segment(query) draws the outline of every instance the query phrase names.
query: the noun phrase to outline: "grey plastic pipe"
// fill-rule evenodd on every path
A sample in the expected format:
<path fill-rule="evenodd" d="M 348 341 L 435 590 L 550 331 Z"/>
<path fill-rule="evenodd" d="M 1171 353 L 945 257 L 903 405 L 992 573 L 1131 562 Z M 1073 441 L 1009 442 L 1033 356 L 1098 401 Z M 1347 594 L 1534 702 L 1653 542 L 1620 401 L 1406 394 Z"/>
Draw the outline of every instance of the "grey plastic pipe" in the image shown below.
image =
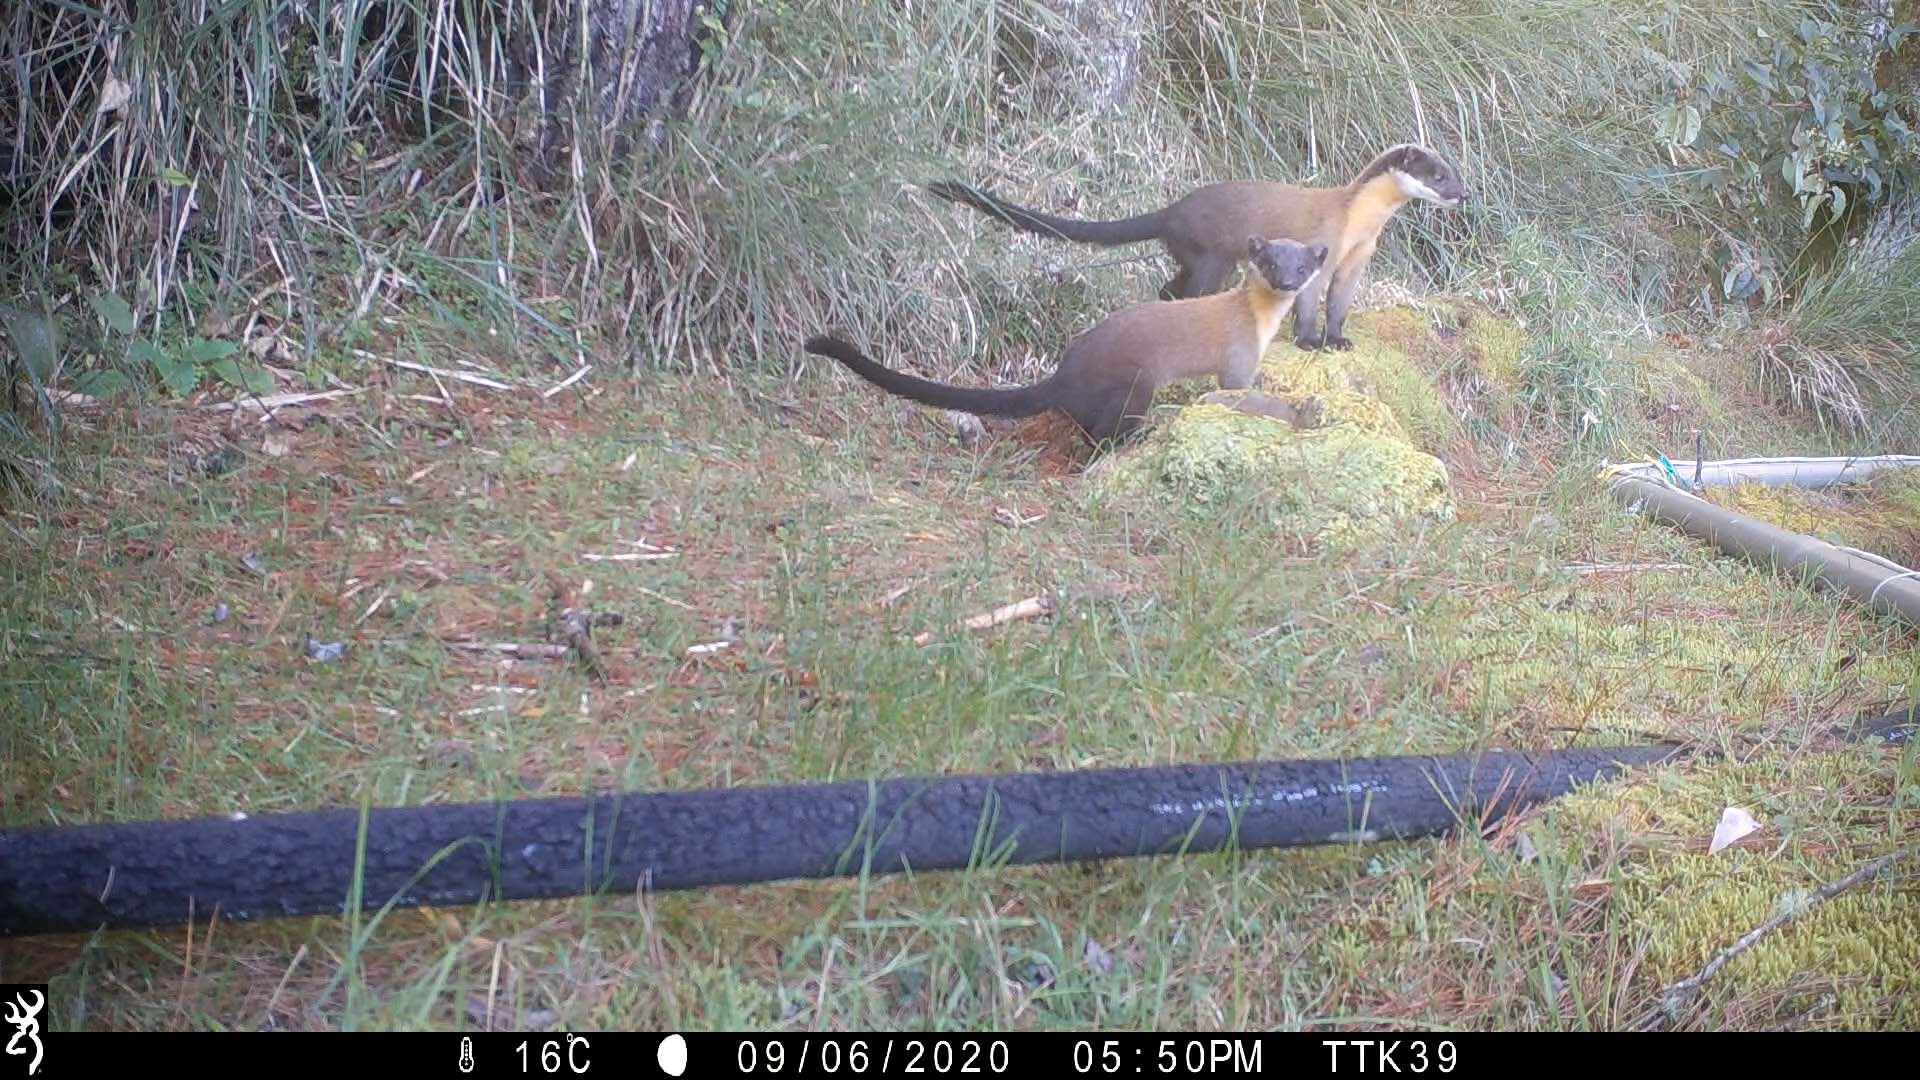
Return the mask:
<path fill-rule="evenodd" d="M 1881 557 L 1780 528 L 1708 502 L 1674 484 L 1658 462 L 1609 467 L 1604 473 L 1611 495 L 1629 509 L 1670 524 L 1689 535 L 1707 541 L 1726 553 L 1768 566 L 1788 577 L 1848 593 L 1874 610 L 1893 614 L 1920 626 L 1920 573 Z M 1859 481 L 1886 469 L 1920 466 L 1920 455 L 1888 455 L 1873 457 L 1829 458 L 1759 458 L 1708 462 L 1672 461 L 1673 473 L 1702 487 L 1748 482 L 1815 489 Z"/>

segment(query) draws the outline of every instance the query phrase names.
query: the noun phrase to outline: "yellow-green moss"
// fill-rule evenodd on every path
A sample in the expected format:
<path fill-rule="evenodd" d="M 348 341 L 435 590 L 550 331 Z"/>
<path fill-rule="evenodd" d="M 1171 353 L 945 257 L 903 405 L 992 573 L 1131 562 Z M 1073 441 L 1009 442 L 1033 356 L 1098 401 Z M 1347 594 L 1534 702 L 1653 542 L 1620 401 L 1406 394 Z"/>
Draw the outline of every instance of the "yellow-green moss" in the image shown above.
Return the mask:
<path fill-rule="evenodd" d="M 1203 511 L 1252 492 L 1276 524 L 1293 529 L 1319 543 L 1334 544 L 1410 519 L 1450 520 L 1454 512 L 1446 470 L 1441 462 L 1398 439 L 1342 423 L 1300 432 L 1287 423 L 1236 411 L 1218 403 L 1184 407 L 1157 425 L 1142 445 L 1104 462 L 1088 476 L 1095 499 L 1129 501 L 1150 500 Z"/>
<path fill-rule="evenodd" d="M 1915 524 L 1920 526 L 1920 468 L 1910 467 L 1888 472 L 1876 478 L 1882 499 L 1893 510 Z"/>
<path fill-rule="evenodd" d="M 1328 423 L 1351 423 L 1365 430 L 1402 438 L 1429 452 L 1440 452 L 1457 431 L 1460 412 L 1479 411 L 1501 425 L 1512 418 L 1521 380 L 1528 337 L 1517 324 L 1471 303 L 1430 302 L 1419 308 L 1395 306 L 1354 313 L 1344 329 L 1354 346 L 1351 350 L 1303 352 L 1283 335 L 1263 358 L 1260 386 L 1285 396 L 1322 398 Z M 1191 404 L 1211 387 L 1195 381 L 1166 388 L 1159 399 L 1163 405 Z"/>
<path fill-rule="evenodd" d="M 1792 532 L 1819 535 L 1823 526 L 1823 516 L 1816 514 L 1807 506 L 1799 489 L 1783 486 L 1775 487 L 1757 483 L 1740 483 L 1709 493 L 1713 501 L 1731 509 Z"/>
<path fill-rule="evenodd" d="M 1893 756 L 1871 757 L 1863 748 L 1835 752 L 1693 765 L 1570 795 L 1558 807 L 1559 820 L 1611 835 L 1632 850 L 1621 870 L 1612 920 L 1646 942 L 1638 975 L 1650 989 L 1690 976 L 1720 951 L 1788 905 L 1899 845 L 1890 816 L 1900 771 Z M 1834 992 L 1834 1004 L 1820 1014 L 1821 1022 L 1855 1030 L 1920 1027 L 1920 881 L 1908 866 L 1856 887 L 1799 914 L 1725 966 L 1706 986 L 1709 1000 L 1722 1003 L 1790 993 L 1803 1009 L 1818 992 Z M 1746 807 L 1763 824 L 1763 833 L 1736 847 L 1709 855 L 1704 846 L 1726 806 Z M 1908 806 L 1904 830 L 1912 831 L 1917 813 Z"/>
<path fill-rule="evenodd" d="M 1689 427 L 1724 429 L 1736 421 L 1736 413 L 1728 407 L 1725 392 L 1693 368 L 1699 359 L 1649 344 L 1630 353 L 1620 368 L 1633 379 L 1632 389 L 1642 398 L 1648 420 L 1672 417 Z"/>
<path fill-rule="evenodd" d="M 1468 319 L 1463 337 L 1469 359 L 1475 371 L 1502 395 L 1510 396 L 1520 388 L 1528 339 L 1524 331 L 1515 323 L 1481 311 Z"/>
<path fill-rule="evenodd" d="M 1826 667 L 1840 659 L 1806 643 L 1809 627 L 1826 627 L 1836 604 L 1848 632 L 1869 623 L 1871 616 L 1827 593 L 1786 591 L 1767 572 L 1727 559 L 1690 571 L 1574 578 L 1565 587 L 1537 587 L 1501 606 L 1465 604 L 1420 646 L 1432 669 L 1451 672 L 1452 704 L 1461 712 L 1501 717 L 1524 738 L 1554 727 L 1578 727 L 1597 736 L 1636 741 L 1642 736 L 1695 738 L 1705 717 L 1721 732 L 1771 728 L 1812 688 L 1869 699 L 1899 697 L 1914 673 L 1910 655 L 1879 652 L 1859 656 L 1837 674 Z M 1747 627 L 1739 633 L 1705 632 L 1713 624 Z"/>
<path fill-rule="evenodd" d="M 1322 426 L 1347 425 L 1366 432 L 1412 444 L 1416 442 L 1391 406 L 1343 377 L 1337 367 L 1316 365 L 1311 357 L 1322 354 L 1305 354 L 1290 346 L 1269 352 L 1262 365 L 1263 384 L 1286 396 L 1317 398 L 1321 405 Z"/>
<path fill-rule="evenodd" d="M 1405 352 L 1384 343 L 1368 325 L 1350 325 L 1349 333 L 1354 346 L 1349 350 L 1304 352 L 1288 342 L 1276 345 L 1263 360 L 1262 374 L 1266 384 L 1287 393 L 1319 395 L 1326 402 L 1331 419 L 1350 417 L 1376 431 L 1380 426 L 1377 416 L 1376 407 L 1358 408 L 1355 398 L 1365 398 L 1390 411 L 1400 427 L 1417 447 L 1430 451 L 1440 450 L 1455 431 L 1455 419 L 1451 408 L 1429 376 L 1413 363 Z"/>

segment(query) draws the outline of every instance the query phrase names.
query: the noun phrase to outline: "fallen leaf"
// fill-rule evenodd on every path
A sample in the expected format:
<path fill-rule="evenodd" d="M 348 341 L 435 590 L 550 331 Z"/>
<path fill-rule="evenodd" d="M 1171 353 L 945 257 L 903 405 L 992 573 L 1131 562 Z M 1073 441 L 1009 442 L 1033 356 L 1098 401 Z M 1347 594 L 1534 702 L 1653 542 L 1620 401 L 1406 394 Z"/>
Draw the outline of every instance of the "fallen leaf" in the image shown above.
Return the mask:
<path fill-rule="evenodd" d="M 131 87 L 125 82 L 113 76 L 109 75 L 103 83 L 99 100 L 96 109 L 95 117 L 119 111 L 131 97 Z"/>
<path fill-rule="evenodd" d="M 1738 807 L 1726 807 L 1714 831 L 1709 850 L 1709 854 L 1716 853 L 1758 829 L 1759 825 L 1747 811 Z"/>
<path fill-rule="evenodd" d="M 1104 975 L 1110 974 L 1113 966 L 1113 957 L 1110 951 L 1105 948 L 1092 938 L 1088 938 L 1084 950 L 1084 957 L 1088 965 L 1099 974 Z"/>
<path fill-rule="evenodd" d="M 1523 831 L 1519 833 L 1516 846 L 1518 856 L 1522 862 L 1530 863 L 1536 859 L 1538 854 L 1529 834 Z"/>

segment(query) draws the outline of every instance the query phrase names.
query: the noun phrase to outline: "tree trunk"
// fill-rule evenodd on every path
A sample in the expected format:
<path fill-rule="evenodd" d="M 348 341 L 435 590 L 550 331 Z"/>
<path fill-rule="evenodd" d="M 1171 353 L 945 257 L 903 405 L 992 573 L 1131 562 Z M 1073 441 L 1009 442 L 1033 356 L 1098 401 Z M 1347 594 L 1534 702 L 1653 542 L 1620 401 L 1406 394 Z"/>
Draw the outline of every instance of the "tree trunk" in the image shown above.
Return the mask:
<path fill-rule="evenodd" d="M 622 161 L 637 148 L 657 149 L 664 138 L 666 120 L 684 113 L 691 101 L 702 50 L 711 39 L 706 17 L 725 21 L 728 0 L 548 0 L 535 5 L 535 20 L 522 24 L 510 46 L 523 92 L 523 117 L 533 122 L 526 130 L 536 134 L 535 166 L 547 178 L 565 174 L 571 152 L 582 134 L 606 140 L 602 148 L 609 160 Z"/>
<path fill-rule="evenodd" d="M 1041 20 L 1037 24 L 1012 21 L 1010 39 L 1003 45 L 1018 73 L 1046 105 L 1097 115 L 1127 105 L 1138 81 L 1140 49 L 1149 20 L 1147 0 L 1040 0 L 1040 5 L 1057 18 Z"/>
<path fill-rule="evenodd" d="M 1878 58 L 1873 82 L 1897 101 L 1913 101 L 1920 92 L 1920 39 L 1908 38 L 1894 53 L 1883 52 L 1884 43 L 1896 21 L 1907 22 L 1920 15 L 1920 4 L 1912 0 L 1862 0 L 1862 8 L 1870 15 L 1868 55 Z M 1860 242 L 1858 257 L 1874 263 L 1889 264 L 1909 247 L 1920 230 L 1920 200 L 1909 193 L 1899 193 L 1874 209 Z M 1909 124 L 1917 118 L 1907 115 Z"/>

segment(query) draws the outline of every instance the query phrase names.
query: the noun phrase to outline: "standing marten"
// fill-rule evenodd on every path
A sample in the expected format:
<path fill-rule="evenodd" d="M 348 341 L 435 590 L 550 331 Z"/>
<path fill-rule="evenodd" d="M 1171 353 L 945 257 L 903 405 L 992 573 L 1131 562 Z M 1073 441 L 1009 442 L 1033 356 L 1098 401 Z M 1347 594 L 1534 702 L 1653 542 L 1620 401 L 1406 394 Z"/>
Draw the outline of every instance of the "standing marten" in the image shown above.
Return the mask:
<path fill-rule="evenodd" d="M 1159 388 L 1176 380 L 1213 375 L 1226 390 L 1251 387 L 1261 359 L 1295 297 L 1317 280 L 1329 254 L 1328 244 L 1252 237 L 1242 239 L 1250 269 L 1240 289 L 1188 299 L 1139 302 L 1112 314 L 1068 342 L 1055 372 L 1041 382 L 1015 389 L 980 389 L 959 387 L 910 376 L 872 361 L 846 340 L 820 335 L 805 342 L 807 352 L 834 358 L 865 379 L 887 391 L 928 405 L 979 414 L 1024 418 L 1056 407 L 1069 414 L 1094 441 L 1126 436 L 1139 427 Z"/>
<path fill-rule="evenodd" d="M 1241 242 L 1249 234 L 1323 244 L 1330 251 L 1326 275 L 1298 293 L 1295 303 L 1295 341 L 1301 348 L 1348 348 L 1352 343 L 1341 333 L 1355 292 L 1384 225 L 1405 202 L 1414 198 L 1453 208 L 1469 195 L 1452 165 L 1429 148 L 1403 143 L 1383 151 L 1346 186 L 1306 187 L 1275 182 L 1233 181 L 1205 185 L 1161 210 L 1117 221 L 1085 221 L 1058 217 L 1015 206 L 985 192 L 950 180 L 927 185 L 932 194 L 973 207 L 1022 230 L 1084 243 L 1114 245 L 1157 239 L 1182 269 L 1161 291 L 1162 298 L 1196 297 L 1218 292 L 1241 257 Z M 1322 293 L 1328 298 L 1324 337 L 1316 328 Z"/>

